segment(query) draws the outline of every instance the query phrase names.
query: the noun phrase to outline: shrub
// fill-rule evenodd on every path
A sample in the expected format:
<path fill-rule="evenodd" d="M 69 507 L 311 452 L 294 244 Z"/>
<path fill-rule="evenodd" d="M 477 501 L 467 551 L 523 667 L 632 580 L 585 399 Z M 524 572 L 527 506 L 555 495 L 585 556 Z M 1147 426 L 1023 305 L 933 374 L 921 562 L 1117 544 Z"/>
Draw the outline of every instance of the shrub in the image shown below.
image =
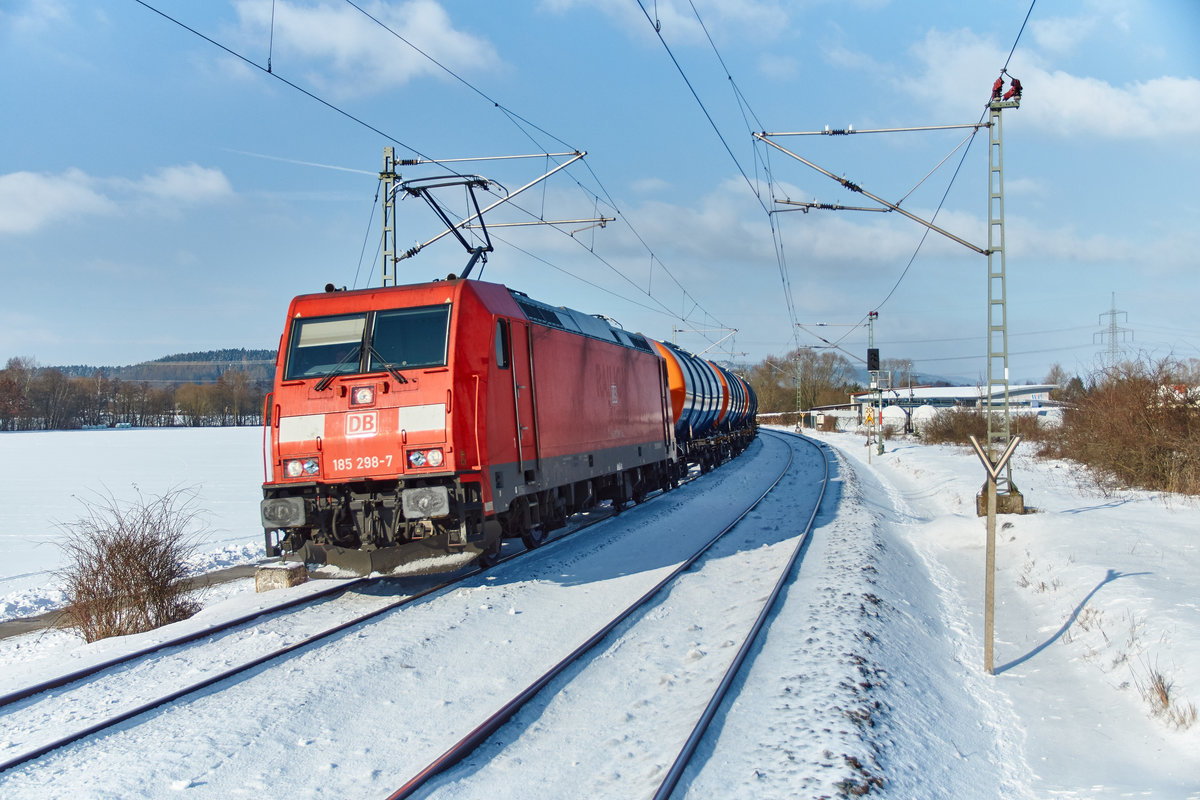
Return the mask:
<path fill-rule="evenodd" d="M 1200 495 L 1200 405 L 1186 390 L 1177 388 L 1181 382 L 1178 364 L 1168 361 L 1152 364 L 1144 360 L 1120 365 L 1100 374 L 1093 387 L 1064 412 L 1061 430 L 1044 444 L 1042 454 L 1072 459 L 1089 467 L 1100 482 L 1135 488 Z"/>
<path fill-rule="evenodd" d="M 93 502 L 82 500 L 87 513 L 77 521 L 61 526 L 66 535 L 61 545 L 67 565 L 55 573 L 68 599 L 59 626 L 77 633 L 89 642 L 113 636 L 137 633 L 188 618 L 199 610 L 199 604 L 187 597 L 185 562 L 194 552 L 200 534 L 191 530 L 200 513 L 193 507 L 195 495 L 177 489 L 146 501 L 139 492 L 137 501 L 123 504 L 110 495 Z"/>
<path fill-rule="evenodd" d="M 1161 718 L 1178 730 L 1186 730 L 1196 723 L 1198 716 L 1197 707 L 1192 703 L 1181 700 L 1174 691 L 1174 681 L 1166 676 L 1158 669 L 1157 664 L 1151 666 L 1146 658 L 1142 660 L 1146 672 L 1144 681 L 1134 672 L 1134 681 L 1140 693 L 1151 709 L 1152 715 Z"/>
<path fill-rule="evenodd" d="M 985 442 L 987 435 L 987 416 L 983 409 L 975 408 L 952 408 L 940 410 L 927 421 L 920 424 L 919 435 L 926 442 L 932 444 L 956 444 L 966 446 L 970 446 L 970 436 L 974 436 L 981 443 Z M 1019 435 L 1026 441 L 1043 439 L 1045 432 L 1037 417 L 1013 413 L 1010 417 L 1010 426 L 1012 435 Z M 996 424 L 999 429 L 1003 424 L 1002 418 L 998 418 Z"/>
<path fill-rule="evenodd" d="M 984 441 L 986 437 L 986 418 L 980 410 L 969 408 L 940 409 L 934 416 L 920 426 L 920 437 L 929 444 L 952 444 L 969 445 L 969 437 L 973 435 L 979 441 Z"/>

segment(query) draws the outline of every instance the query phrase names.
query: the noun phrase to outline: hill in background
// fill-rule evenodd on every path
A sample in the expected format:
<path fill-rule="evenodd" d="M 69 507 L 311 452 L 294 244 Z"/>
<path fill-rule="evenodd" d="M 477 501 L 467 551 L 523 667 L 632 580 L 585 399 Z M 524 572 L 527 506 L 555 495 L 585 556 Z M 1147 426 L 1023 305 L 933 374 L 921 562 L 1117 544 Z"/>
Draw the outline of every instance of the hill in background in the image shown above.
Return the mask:
<path fill-rule="evenodd" d="M 235 371 L 246 373 L 251 382 L 269 385 L 273 379 L 276 354 L 274 350 L 240 348 L 173 354 L 152 361 L 126 366 L 105 366 L 75 365 L 54 367 L 69 377 L 93 377 L 98 373 L 107 378 L 130 382 L 148 382 L 156 385 L 194 383 L 201 384 L 214 383 L 224 372 Z"/>

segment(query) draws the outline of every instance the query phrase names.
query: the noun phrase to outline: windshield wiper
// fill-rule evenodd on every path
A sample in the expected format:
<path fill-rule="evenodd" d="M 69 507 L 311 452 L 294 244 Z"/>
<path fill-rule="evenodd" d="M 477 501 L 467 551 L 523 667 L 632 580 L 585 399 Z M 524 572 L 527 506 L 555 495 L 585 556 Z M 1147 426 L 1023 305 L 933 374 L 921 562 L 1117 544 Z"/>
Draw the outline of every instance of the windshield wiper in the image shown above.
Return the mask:
<path fill-rule="evenodd" d="M 409 381 L 398 371 L 397 365 L 388 362 L 376 349 L 373 345 L 368 345 L 368 354 L 378 360 L 382 365 L 399 383 L 404 384 Z"/>
<path fill-rule="evenodd" d="M 339 371 L 339 368 L 350 362 L 352 356 L 357 358 L 361 351 L 361 343 L 360 346 L 350 351 L 332 367 L 329 373 L 315 386 L 315 390 L 319 392 L 326 389 L 334 378 L 343 373 Z"/>

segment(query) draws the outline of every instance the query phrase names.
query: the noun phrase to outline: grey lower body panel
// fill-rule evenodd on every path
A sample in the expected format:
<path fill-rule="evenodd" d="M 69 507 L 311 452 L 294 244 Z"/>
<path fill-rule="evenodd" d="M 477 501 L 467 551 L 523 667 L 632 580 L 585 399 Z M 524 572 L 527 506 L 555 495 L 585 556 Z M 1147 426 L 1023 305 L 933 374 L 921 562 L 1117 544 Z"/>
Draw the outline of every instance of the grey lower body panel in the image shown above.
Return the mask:
<path fill-rule="evenodd" d="M 628 472 L 648 468 L 656 470 L 664 468 L 674 459 L 674 454 L 663 441 L 657 441 L 539 459 L 528 459 L 520 463 L 491 464 L 488 469 L 487 479 L 492 485 L 494 513 L 505 513 L 515 498 L 592 481 L 611 481 Z"/>

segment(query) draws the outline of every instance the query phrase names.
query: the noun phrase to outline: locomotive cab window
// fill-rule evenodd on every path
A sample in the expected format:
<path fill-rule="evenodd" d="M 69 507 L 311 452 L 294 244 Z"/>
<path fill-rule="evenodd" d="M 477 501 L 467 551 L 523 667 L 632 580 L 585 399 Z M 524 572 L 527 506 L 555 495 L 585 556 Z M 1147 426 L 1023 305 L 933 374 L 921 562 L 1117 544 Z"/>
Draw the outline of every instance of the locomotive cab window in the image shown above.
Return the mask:
<path fill-rule="evenodd" d="M 366 313 L 360 314 L 306 319 L 302 318 L 294 320 L 289 350 L 285 380 L 296 380 L 311 377 L 353 373 L 359 369 L 361 347 L 366 317 Z"/>
<path fill-rule="evenodd" d="M 376 312 L 368 370 L 374 372 L 390 368 L 406 369 L 445 366 L 447 362 L 447 351 L 450 305 L 444 304 L 436 306 L 398 309 Z"/>
<path fill-rule="evenodd" d="M 497 319 L 495 335 L 495 361 L 497 368 L 506 369 L 509 367 L 509 354 L 510 350 L 509 341 L 509 332 L 508 321 L 504 319 Z"/>

